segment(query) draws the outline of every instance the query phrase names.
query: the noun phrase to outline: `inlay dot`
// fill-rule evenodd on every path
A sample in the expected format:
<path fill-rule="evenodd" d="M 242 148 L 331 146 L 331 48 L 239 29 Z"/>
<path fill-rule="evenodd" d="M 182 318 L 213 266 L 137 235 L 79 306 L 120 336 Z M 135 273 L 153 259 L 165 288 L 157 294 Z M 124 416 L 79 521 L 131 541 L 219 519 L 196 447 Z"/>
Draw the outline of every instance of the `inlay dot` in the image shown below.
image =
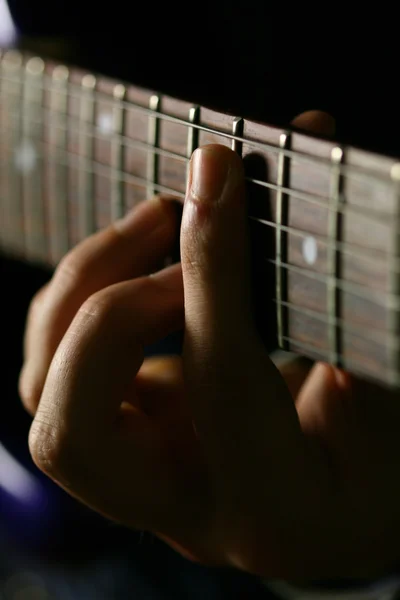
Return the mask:
<path fill-rule="evenodd" d="M 97 124 L 98 128 L 100 132 L 106 135 L 112 134 L 114 130 L 113 115 L 109 113 L 100 113 L 98 117 Z"/>
<path fill-rule="evenodd" d="M 24 140 L 15 148 L 14 157 L 14 164 L 16 169 L 24 174 L 31 173 L 34 169 L 36 165 L 37 159 L 37 152 L 33 143 L 29 140 Z"/>
<path fill-rule="evenodd" d="M 317 243 L 315 238 L 311 236 L 308 236 L 303 239 L 302 247 L 303 257 L 307 264 L 312 265 L 316 262 L 318 254 L 318 250 Z"/>

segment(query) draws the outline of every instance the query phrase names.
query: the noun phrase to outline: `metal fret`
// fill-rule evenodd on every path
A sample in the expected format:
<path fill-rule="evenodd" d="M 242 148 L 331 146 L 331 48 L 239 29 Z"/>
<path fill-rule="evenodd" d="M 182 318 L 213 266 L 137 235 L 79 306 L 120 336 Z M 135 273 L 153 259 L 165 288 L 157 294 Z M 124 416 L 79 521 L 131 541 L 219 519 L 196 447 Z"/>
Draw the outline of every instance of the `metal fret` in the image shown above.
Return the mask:
<path fill-rule="evenodd" d="M 6 132 L 9 118 L 13 113 L 14 106 L 19 104 L 18 115 L 10 132 L 8 143 L 12 149 L 8 153 L 7 159 L 3 161 L 2 176 L 2 185 L 4 226 L 2 228 L 3 236 L 3 245 L 10 251 L 19 254 L 23 252 L 23 230 L 21 226 L 23 212 L 21 179 L 15 163 L 16 159 L 15 150 L 18 146 L 21 134 L 22 116 L 22 105 L 21 101 L 22 91 L 22 55 L 17 51 L 12 50 L 5 53 L 1 62 L 1 74 L 2 78 L 1 95 L 2 104 L 1 109 L 3 116 L 2 130 Z"/>
<path fill-rule="evenodd" d="M 81 83 L 82 93 L 81 98 L 79 151 L 82 162 L 82 168 L 79 172 L 79 216 L 80 238 L 83 239 L 93 234 L 96 231 L 94 197 L 94 175 L 90 168 L 94 155 L 94 137 L 89 134 L 95 125 L 95 97 L 96 79 L 93 75 L 89 74 L 84 76 Z"/>
<path fill-rule="evenodd" d="M 113 94 L 114 99 L 113 114 L 113 135 L 111 143 L 111 166 L 112 170 L 111 185 L 111 219 L 114 221 L 123 217 L 126 209 L 125 202 L 125 186 L 120 177 L 114 175 L 123 172 L 124 164 L 124 158 L 125 146 L 121 140 L 125 133 L 126 113 L 123 102 L 126 96 L 126 88 L 122 84 L 118 84 L 114 87 Z"/>
<path fill-rule="evenodd" d="M 48 258 L 46 232 L 46 221 L 43 200 L 43 161 L 38 150 L 38 143 L 43 137 L 43 128 L 39 121 L 43 108 L 43 86 L 39 85 L 44 74 L 44 61 L 38 57 L 33 57 L 26 63 L 23 99 L 22 134 L 22 140 L 20 149 L 23 192 L 25 236 L 25 255 L 45 263 Z"/>
<path fill-rule="evenodd" d="M 330 355 L 329 358 L 330 363 L 337 366 L 342 366 L 341 337 L 341 331 L 337 324 L 341 314 L 340 302 L 341 298 L 340 290 L 338 284 L 341 275 L 340 252 L 338 248 L 338 244 L 341 240 L 342 234 L 342 221 L 341 206 L 343 202 L 342 191 L 342 186 L 343 180 L 341 172 L 341 166 L 344 154 L 342 148 L 338 147 L 333 147 L 331 154 L 332 163 L 331 174 L 330 207 L 328 226 L 328 235 L 330 243 L 327 247 L 327 268 L 328 272 L 327 285 L 328 338 Z"/>
<path fill-rule="evenodd" d="M 50 100 L 52 115 L 54 119 L 51 129 L 52 142 L 54 143 L 54 152 L 49 153 L 51 181 L 49 202 L 51 227 L 50 234 L 50 253 L 54 262 L 57 263 L 68 251 L 70 247 L 69 224 L 68 204 L 69 174 L 68 164 L 64 163 L 68 150 L 68 91 L 69 71 L 64 65 L 59 65 L 53 70 Z"/>
<path fill-rule="evenodd" d="M 199 131 L 197 128 L 188 126 L 188 130 L 187 147 L 186 155 L 189 160 L 193 153 L 196 149 L 198 147 Z M 192 124 L 195 125 L 199 124 L 200 118 L 200 107 L 197 106 L 190 108 L 188 121 Z M 187 178 L 188 180 L 189 172 L 190 162 L 188 161 L 186 168 L 187 170 Z"/>
<path fill-rule="evenodd" d="M 400 256 L 400 163 L 397 163 L 392 166 L 390 174 L 393 184 L 396 201 L 396 216 L 393 222 L 393 231 L 392 246 L 389 261 L 389 292 L 398 298 L 400 294 L 400 273 L 397 266 Z M 400 348 L 389 348 L 391 369 L 393 374 L 391 384 L 398 385 L 400 377 Z M 396 337 L 400 335 L 400 312 L 392 308 L 388 313 L 388 331 Z"/>
<path fill-rule="evenodd" d="M 291 138 L 289 133 L 284 133 L 280 135 L 279 144 L 282 150 L 278 157 L 277 187 L 276 198 L 276 222 L 275 237 L 276 271 L 275 275 L 276 281 L 277 330 L 278 346 L 284 350 L 289 350 L 287 339 L 288 335 L 288 311 L 285 303 L 287 300 L 287 271 L 283 266 L 287 261 L 287 234 L 288 210 L 288 202 L 289 198 L 283 189 L 289 187 L 290 166 L 288 156 L 283 152 L 290 147 Z"/>
<path fill-rule="evenodd" d="M 232 132 L 233 136 L 241 138 L 243 134 L 244 122 L 243 118 L 238 117 L 234 119 L 232 126 Z M 231 146 L 232 150 L 239 154 L 240 157 L 242 154 L 243 143 L 236 139 L 232 139 L 232 143 Z"/>
<path fill-rule="evenodd" d="M 147 188 L 147 195 L 149 199 L 157 193 L 154 184 L 158 184 L 158 172 L 159 158 L 157 153 L 149 151 L 148 153 L 147 164 L 147 179 L 150 183 Z M 159 117 L 149 115 L 148 120 L 148 144 L 154 148 L 157 148 L 159 144 Z M 157 94 L 150 97 L 149 105 L 149 109 L 157 113 L 160 113 L 161 99 Z"/>

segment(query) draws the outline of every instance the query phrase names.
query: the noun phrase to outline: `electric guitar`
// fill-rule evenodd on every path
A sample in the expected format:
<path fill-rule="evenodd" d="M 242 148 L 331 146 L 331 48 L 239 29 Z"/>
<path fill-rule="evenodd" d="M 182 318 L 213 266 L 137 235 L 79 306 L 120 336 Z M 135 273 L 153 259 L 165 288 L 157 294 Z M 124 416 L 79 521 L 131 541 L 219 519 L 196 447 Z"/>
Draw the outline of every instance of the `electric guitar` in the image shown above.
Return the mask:
<path fill-rule="evenodd" d="M 184 199 L 189 158 L 197 146 L 209 143 L 227 144 L 245 160 L 248 190 L 248 217 L 252 247 L 255 312 L 260 331 L 268 345 L 340 366 L 354 374 L 394 387 L 400 385 L 400 346 L 399 342 L 400 294 L 399 230 L 400 210 L 400 158 L 279 127 L 197 105 L 195 97 L 192 102 L 136 86 L 134 81 L 121 81 L 13 50 L 2 53 L 0 60 L 0 245 L 2 253 L 27 261 L 54 267 L 76 243 L 120 217 L 136 204 L 158 193 Z"/>

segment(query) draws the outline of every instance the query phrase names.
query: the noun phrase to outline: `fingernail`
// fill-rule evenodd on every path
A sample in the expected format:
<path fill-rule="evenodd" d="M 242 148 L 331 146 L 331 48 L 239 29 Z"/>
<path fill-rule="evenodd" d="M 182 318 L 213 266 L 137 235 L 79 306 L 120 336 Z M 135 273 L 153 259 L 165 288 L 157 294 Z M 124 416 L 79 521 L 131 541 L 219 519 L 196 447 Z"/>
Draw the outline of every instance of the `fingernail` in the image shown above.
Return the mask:
<path fill-rule="evenodd" d="M 124 217 L 114 222 L 114 226 L 121 231 L 125 233 L 130 233 L 134 231 L 139 231 L 145 234 L 150 233 L 161 225 L 171 220 L 172 215 L 177 214 L 174 202 L 164 198 L 156 197 L 152 199 L 141 203 L 128 212 Z"/>
<path fill-rule="evenodd" d="M 190 163 L 190 169 L 188 186 L 191 199 L 207 203 L 215 202 L 222 194 L 229 175 L 231 162 L 228 155 L 223 151 L 214 149 L 212 146 L 206 147 L 195 150 Z"/>

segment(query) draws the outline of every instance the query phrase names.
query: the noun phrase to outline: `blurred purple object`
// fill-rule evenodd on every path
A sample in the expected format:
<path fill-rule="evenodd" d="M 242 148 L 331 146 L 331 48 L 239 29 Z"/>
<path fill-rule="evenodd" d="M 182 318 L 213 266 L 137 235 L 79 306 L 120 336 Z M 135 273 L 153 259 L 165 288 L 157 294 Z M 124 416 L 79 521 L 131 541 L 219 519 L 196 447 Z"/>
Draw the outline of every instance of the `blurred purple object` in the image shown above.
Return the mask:
<path fill-rule="evenodd" d="M 0 0 L 0 47 L 10 47 L 14 45 L 17 39 L 17 32 L 13 22 L 11 16 L 8 5 L 6 0 Z"/>

